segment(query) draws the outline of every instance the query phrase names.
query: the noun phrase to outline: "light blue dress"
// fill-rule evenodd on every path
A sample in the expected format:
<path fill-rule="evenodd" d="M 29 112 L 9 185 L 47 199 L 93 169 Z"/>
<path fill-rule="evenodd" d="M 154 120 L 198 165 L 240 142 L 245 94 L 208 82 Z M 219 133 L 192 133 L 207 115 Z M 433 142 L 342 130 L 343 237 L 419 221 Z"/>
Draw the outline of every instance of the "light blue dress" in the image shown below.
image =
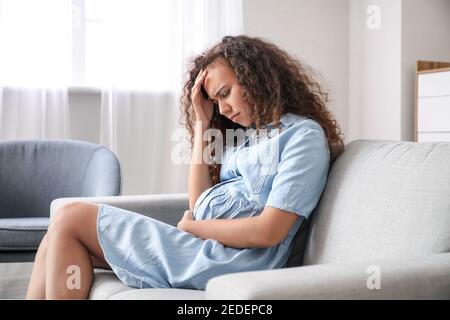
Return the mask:
<path fill-rule="evenodd" d="M 275 207 L 301 216 L 290 230 L 287 237 L 279 245 L 269 248 L 252 248 L 240 249 L 227 247 L 212 239 L 204 240 L 160 221 L 129 211 L 107 205 L 100 205 L 97 223 L 98 239 L 107 261 L 120 280 L 128 286 L 139 288 L 181 288 L 204 289 L 208 280 L 219 275 L 236 272 L 281 268 L 285 266 L 291 250 L 294 236 L 304 218 L 308 218 L 320 198 L 326 183 L 330 157 L 327 141 L 323 131 L 319 124 L 311 119 L 288 113 L 281 117 L 281 127 L 278 134 L 258 135 L 248 136 L 236 147 L 227 148 L 223 155 L 219 183 L 204 191 L 196 201 L 193 212 L 195 220 L 220 218 L 227 219 L 255 216 L 261 213 L 265 206 Z M 262 128 L 270 130 L 275 127 L 270 123 Z"/>

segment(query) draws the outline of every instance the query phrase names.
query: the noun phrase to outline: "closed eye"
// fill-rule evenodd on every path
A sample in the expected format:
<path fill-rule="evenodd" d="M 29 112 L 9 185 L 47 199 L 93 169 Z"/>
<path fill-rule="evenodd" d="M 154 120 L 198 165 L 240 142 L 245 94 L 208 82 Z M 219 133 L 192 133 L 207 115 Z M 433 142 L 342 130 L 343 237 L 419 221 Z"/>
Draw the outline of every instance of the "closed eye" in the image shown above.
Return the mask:
<path fill-rule="evenodd" d="M 229 94 L 231 90 L 231 89 L 226 92 L 220 95 L 222 99 L 223 98 L 226 98 Z M 214 104 L 218 104 L 218 101 L 214 99 L 210 99 L 210 101 Z"/>

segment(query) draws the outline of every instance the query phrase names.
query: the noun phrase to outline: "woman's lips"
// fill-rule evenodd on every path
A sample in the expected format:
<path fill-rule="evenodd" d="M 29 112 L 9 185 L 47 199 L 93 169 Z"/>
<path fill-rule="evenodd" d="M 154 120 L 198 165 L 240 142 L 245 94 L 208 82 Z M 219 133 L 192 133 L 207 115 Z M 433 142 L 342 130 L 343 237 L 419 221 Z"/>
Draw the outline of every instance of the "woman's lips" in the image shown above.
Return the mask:
<path fill-rule="evenodd" d="M 240 113 L 238 113 L 230 117 L 230 120 L 235 121 L 235 120 L 238 116 Z"/>

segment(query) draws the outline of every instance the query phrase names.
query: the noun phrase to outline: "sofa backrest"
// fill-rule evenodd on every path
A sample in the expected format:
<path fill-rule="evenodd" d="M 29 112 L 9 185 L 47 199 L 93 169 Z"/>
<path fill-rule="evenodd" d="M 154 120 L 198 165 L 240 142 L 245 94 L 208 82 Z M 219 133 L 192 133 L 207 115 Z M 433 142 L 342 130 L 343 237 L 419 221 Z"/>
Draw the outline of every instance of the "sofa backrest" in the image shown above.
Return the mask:
<path fill-rule="evenodd" d="M 112 196 L 119 195 L 121 190 L 121 175 L 119 162 L 113 152 L 100 145 L 74 140 L 9 140 L 0 142 L 0 218 L 39 217 L 49 217 L 50 202 L 56 198 L 69 197 L 96 196 Z"/>
<path fill-rule="evenodd" d="M 450 251 L 450 143 L 423 143 L 374 140 L 358 140 L 347 144 L 344 151 L 335 162 L 330 171 L 326 187 L 312 218 L 303 259 L 303 265 L 369 260 L 405 256 L 417 256 Z"/>

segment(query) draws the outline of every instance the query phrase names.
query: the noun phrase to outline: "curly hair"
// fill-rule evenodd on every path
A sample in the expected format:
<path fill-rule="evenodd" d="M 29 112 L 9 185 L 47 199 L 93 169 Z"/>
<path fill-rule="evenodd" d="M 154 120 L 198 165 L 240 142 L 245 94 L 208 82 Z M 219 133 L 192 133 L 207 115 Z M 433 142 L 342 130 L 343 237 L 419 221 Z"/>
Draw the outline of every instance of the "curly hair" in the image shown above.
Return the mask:
<path fill-rule="evenodd" d="M 312 70 L 304 65 L 297 59 L 275 45 L 262 38 L 240 35 L 238 36 L 226 36 L 218 43 L 190 61 L 191 66 L 187 72 L 188 78 L 184 84 L 181 99 L 181 116 L 180 123 L 184 125 L 188 131 L 191 144 L 193 146 L 195 116 L 190 95 L 198 73 L 212 63 L 221 58 L 233 69 L 238 83 L 242 87 L 243 97 L 250 107 L 256 130 L 264 124 L 273 122 L 278 123 L 282 114 L 289 112 L 313 119 L 320 124 L 326 136 L 332 161 L 343 151 L 344 145 L 340 128 L 333 116 L 327 109 L 328 95 L 319 83 L 313 79 Z M 218 113 L 217 108 L 214 108 L 214 113 L 210 124 L 211 128 L 218 129 L 225 135 L 225 129 L 233 129 L 244 128 Z M 214 184 L 219 183 L 220 165 L 212 162 L 209 166 L 209 171 Z"/>

